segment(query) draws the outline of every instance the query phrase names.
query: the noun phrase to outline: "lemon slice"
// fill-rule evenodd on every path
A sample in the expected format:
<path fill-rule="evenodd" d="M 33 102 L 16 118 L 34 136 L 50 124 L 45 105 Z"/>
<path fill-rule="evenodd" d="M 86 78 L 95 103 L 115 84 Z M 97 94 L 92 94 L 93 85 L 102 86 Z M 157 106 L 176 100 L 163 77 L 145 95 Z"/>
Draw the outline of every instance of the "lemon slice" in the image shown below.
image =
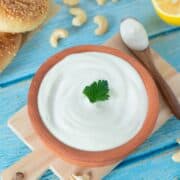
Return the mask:
<path fill-rule="evenodd" d="M 174 25 L 180 26 L 180 0 L 152 0 L 152 2 L 157 13 L 162 20 L 169 24 Z"/>

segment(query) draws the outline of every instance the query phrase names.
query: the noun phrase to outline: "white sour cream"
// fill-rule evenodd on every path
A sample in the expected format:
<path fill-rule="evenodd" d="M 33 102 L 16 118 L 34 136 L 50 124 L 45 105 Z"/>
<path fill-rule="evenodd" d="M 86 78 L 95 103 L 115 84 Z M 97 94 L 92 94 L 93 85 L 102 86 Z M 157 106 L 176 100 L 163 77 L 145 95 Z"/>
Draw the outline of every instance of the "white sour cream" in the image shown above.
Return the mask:
<path fill-rule="evenodd" d="M 126 143 L 137 134 L 142 126 L 146 116 L 148 105 L 148 100 L 146 90 L 143 82 L 140 76 L 134 68 L 128 63 L 122 59 L 113 55 L 95 52 L 85 52 L 87 53 L 73 54 L 65 57 L 64 60 L 58 63 L 47 73 L 42 82 L 39 90 L 38 101 L 39 112 L 44 123 L 51 133 L 58 139 L 65 144 L 77 149 L 92 151 L 99 151 L 108 150 L 117 147 Z M 92 104 L 83 93 L 85 86 L 89 85 L 93 82 L 99 80 L 107 80 L 110 88 L 110 96 L 109 100 Z"/>
<path fill-rule="evenodd" d="M 149 46 L 149 42 L 147 33 L 145 29 L 142 24 L 135 19 L 133 18 L 127 18 L 121 22 L 120 28 L 120 32 L 122 39 L 126 45 L 130 48 L 134 50 L 140 51 L 145 49 Z"/>

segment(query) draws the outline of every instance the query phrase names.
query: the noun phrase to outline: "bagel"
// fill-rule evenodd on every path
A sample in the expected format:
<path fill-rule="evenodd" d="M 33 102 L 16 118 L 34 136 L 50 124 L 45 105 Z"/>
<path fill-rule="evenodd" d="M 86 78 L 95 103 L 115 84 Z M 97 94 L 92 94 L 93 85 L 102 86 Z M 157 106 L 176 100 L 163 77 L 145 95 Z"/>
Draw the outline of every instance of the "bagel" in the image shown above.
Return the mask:
<path fill-rule="evenodd" d="M 9 64 L 10 64 L 12 60 L 15 56 L 19 49 L 21 45 L 22 39 L 22 34 L 16 34 L 4 33 L 0 33 L 0 72 L 2 72 L 8 65 Z"/>
<path fill-rule="evenodd" d="M 46 19 L 48 13 L 48 9 L 49 3 L 48 5 L 48 0 L 0 0 L 0 32 L 17 33 L 25 32 L 34 30 L 36 28 Z"/>

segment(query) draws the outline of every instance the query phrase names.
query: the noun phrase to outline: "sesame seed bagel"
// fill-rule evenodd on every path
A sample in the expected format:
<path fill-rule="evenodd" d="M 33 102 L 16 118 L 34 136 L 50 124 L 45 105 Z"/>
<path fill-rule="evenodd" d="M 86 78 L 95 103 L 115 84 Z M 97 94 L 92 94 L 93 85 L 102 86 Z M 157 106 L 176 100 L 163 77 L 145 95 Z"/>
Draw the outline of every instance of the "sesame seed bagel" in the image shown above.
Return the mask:
<path fill-rule="evenodd" d="M 14 34 L 4 33 L 0 33 L 0 72 L 2 72 L 8 65 L 9 64 L 10 64 L 12 60 L 15 56 L 19 49 L 21 45 L 22 39 L 22 34 Z"/>
<path fill-rule="evenodd" d="M 47 15 L 48 11 L 48 0 L 0 0 L 0 32 L 18 33 L 23 32 L 31 31 L 38 27 L 45 19 Z"/>

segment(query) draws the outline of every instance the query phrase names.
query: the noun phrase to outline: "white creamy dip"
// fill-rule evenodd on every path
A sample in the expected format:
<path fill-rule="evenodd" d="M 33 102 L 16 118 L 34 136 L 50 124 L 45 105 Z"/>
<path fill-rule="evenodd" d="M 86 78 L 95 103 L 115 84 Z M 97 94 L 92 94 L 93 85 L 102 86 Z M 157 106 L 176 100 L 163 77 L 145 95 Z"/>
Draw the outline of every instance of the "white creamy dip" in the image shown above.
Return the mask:
<path fill-rule="evenodd" d="M 55 65 L 45 76 L 40 87 L 38 97 L 38 106 L 41 117 L 44 123 L 51 133 L 58 139 L 65 144 L 78 149 L 90 151 L 97 151 L 108 150 L 117 147 L 126 143 L 137 134 L 142 126 L 145 119 L 148 107 L 148 98 L 144 84 L 140 76 L 132 66 L 121 58 L 109 54 L 96 52 L 84 52 L 86 53 L 73 54 L 66 57 L 60 62 Z M 88 98 L 83 94 L 83 89 L 88 85 L 97 80 L 107 80 L 109 85 L 110 92 L 110 96 L 109 100 L 100 102 L 93 103 L 89 102 Z"/>
<path fill-rule="evenodd" d="M 140 51 L 145 49 L 149 46 L 149 42 L 147 33 L 145 29 L 142 24 L 135 19 L 133 18 L 127 18 L 121 22 L 120 29 L 120 33 L 123 40 L 126 45 L 130 48 L 134 50 L 136 50 Z"/>

